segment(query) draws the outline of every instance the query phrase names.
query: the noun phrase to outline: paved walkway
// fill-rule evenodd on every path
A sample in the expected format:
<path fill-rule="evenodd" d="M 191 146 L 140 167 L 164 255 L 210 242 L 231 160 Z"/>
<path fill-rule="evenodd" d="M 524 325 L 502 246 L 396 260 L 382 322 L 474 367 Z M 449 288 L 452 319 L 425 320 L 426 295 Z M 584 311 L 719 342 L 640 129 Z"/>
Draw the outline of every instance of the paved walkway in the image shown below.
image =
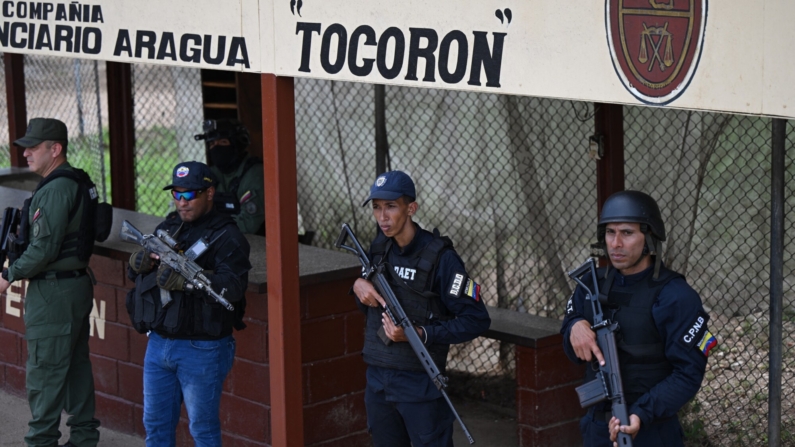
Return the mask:
<path fill-rule="evenodd" d="M 498 408 L 469 401 L 460 401 L 456 399 L 454 404 L 464 420 L 476 441 L 476 446 L 501 447 L 515 447 L 518 443 L 517 431 L 515 418 L 509 410 Z M 25 447 L 23 438 L 27 430 L 27 423 L 30 417 L 29 408 L 25 399 L 0 389 L 0 447 Z M 140 447 L 144 445 L 143 438 L 100 427 L 100 438 L 99 447 Z M 455 445 L 459 447 L 469 446 L 459 426 L 456 422 L 454 441 Z M 68 429 L 65 424 L 66 417 L 62 417 L 60 433 L 64 433 L 59 443 L 65 443 L 68 439 Z"/>

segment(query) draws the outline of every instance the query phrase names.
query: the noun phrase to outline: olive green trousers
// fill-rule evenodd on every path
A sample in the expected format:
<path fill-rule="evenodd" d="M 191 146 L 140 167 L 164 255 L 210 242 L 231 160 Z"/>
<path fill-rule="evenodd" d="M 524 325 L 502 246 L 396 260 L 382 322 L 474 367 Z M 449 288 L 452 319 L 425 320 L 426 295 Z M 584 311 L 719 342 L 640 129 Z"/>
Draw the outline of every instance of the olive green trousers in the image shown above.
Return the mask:
<path fill-rule="evenodd" d="M 26 390 L 32 416 L 25 440 L 28 446 L 43 447 L 53 447 L 58 445 L 61 413 L 65 411 L 69 416 L 67 424 L 70 430 L 70 442 L 77 447 L 95 447 L 99 439 L 99 421 L 94 418 L 95 408 L 94 383 L 89 353 L 89 318 L 93 303 L 93 286 L 88 275 L 80 278 L 31 280 L 25 298 L 25 319 L 28 354 L 26 365 Z"/>

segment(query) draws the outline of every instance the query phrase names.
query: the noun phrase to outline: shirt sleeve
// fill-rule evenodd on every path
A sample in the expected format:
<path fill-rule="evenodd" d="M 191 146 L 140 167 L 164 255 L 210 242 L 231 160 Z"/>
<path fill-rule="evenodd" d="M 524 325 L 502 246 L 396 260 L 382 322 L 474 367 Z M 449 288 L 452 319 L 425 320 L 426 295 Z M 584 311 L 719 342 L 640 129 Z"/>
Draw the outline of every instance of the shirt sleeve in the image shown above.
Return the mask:
<path fill-rule="evenodd" d="M 246 234 L 255 234 L 264 223 L 264 176 L 262 164 L 257 164 L 249 168 L 241 180 L 237 198 L 240 202 L 240 213 L 233 217 L 241 231 Z"/>
<path fill-rule="evenodd" d="M 76 194 L 75 189 L 65 182 L 74 183 L 70 180 L 61 181 L 57 179 L 35 194 L 31 200 L 29 220 L 29 232 L 30 244 L 9 270 L 9 281 L 25 278 L 30 278 L 42 272 L 59 254 L 63 240 L 67 230 L 69 212 L 74 203 Z"/>
<path fill-rule="evenodd" d="M 585 319 L 583 312 L 584 307 L 586 304 L 586 294 L 584 290 L 581 286 L 577 286 L 574 292 L 569 299 L 566 306 L 566 312 L 560 331 L 563 337 L 563 342 L 564 352 L 571 361 L 579 364 L 585 362 L 576 356 L 570 341 L 570 334 L 572 326 L 579 321 Z"/>
<path fill-rule="evenodd" d="M 701 385 L 706 370 L 707 358 L 699 347 L 699 343 L 692 341 L 694 333 L 707 333 L 706 325 L 708 318 L 699 296 L 681 277 L 673 280 L 663 288 L 652 310 L 652 315 L 658 330 L 665 344 L 665 353 L 667 360 L 674 366 L 671 374 L 638 399 L 629 409 L 629 414 L 635 414 L 642 420 L 642 426 L 650 424 L 657 419 L 673 417 L 686 403 L 696 395 Z"/>
<path fill-rule="evenodd" d="M 446 250 L 441 256 L 439 265 L 434 281 L 433 290 L 440 295 L 441 302 L 454 317 L 445 321 L 435 320 L 423 327 L 427 335 L 426 344 L 438 343 L 443 344 L 450 344 L 466 342 L 477 337 L 489 328 L 491 321 L 482 298 L 473 281 L 473 292 L 475 296 L 468 294 L 464 289 L 471 278 L 467 274 L 463 262 L 454 250 Z M 458 279 L 456 275 L 462 275 Z"/>

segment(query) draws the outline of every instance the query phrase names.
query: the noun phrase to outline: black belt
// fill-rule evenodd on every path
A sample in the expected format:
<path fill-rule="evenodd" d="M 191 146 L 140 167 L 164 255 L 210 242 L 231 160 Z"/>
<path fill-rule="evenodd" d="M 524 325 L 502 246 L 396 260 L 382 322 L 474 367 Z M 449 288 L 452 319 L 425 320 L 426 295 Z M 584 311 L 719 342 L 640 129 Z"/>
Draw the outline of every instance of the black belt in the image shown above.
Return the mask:
<path fill-rule="evenodd" d="M 87 275 L 87 269 L 81 269 L 77 270 L 64 271 L 50 272 L 42 272 L 29 279 L 34 280 L 52 279 L 54 276 L 54 279 L 63 279 L 76 278 L 81 277 Z"/>

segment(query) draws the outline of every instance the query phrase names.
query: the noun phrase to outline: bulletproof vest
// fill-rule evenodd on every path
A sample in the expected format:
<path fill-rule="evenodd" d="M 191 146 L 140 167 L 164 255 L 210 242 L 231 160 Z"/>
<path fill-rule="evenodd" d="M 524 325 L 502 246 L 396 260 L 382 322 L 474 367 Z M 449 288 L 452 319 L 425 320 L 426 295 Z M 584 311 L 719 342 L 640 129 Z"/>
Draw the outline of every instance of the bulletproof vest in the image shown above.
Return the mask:
<path fill-rule="evenodd" d="M 218 338 L 232 334 L 232 329 L 241 330 L 247 327 L 243 321 L 246 305 L 245 295 L 240 301 L 235 303 L 235 308 L 232 312 L 227 310 L 213 299 L 200 292 L 191 293 L 176 291 L 170 291 L 173 301 L 165 310 L 161 307 L 160 290 L 157 286 L 157 269 L 136 277 L 136 287 L 128 293 L 126 303 L 133 326 L 139 333 L 145 333 L 152 329 L 167 336 L 184 337 L 203 337 Z M 191 234 L 188 239 L 182 240 L 177 236 L 179 250 L 187 250 L 193 242 L 203 237 L 212 240 L 228 226 L 235 226 L 234 222 L 229 216 L 215 213 L 200 231 Z M 211 249 L 195 261 L 206 270 L 215 270 L 215 259 L 209 256 L 216 251 Z M 175 234 L 181 223 L 178 218 L 172 217 L 167 220 L 164 228 L 171 235 Z"/>
<path fill-rule="evenodd" d="M 655 281 L 650 272 L 646 279 L 631 285 L 620 286 L 615 280 L 611 285 L 607 297 L 607 303 L 601 304 L 604 316 L 618 323 L 617 344 L 624 391 L 628 404 L 631 404 L 672 373 L 673 367 L 665 357 L 665 343 L 658 331 L 652 315 L 652 309 L 661 290 L 672 280 L 684 276 L 661 266 L 659 278 Z M 606 290 L 605 277 L 606 269 L 599 269 L 597 273 L 600 283 L 600 290 Z M 593 321 L 593 313 L 590 303 L 585 303 L 584 316 L 589 321 Z M 594 377 L 593 368 L 589 368 L 586 382 Z"/>
<path fill-rule="evenodd" d="M 108 237 L 112 224 L 112 209 L 108 203 L 99 203 L 97 190 L 95 185 L 85 171 L 77 168 L 56 169 L 41 181 L 34 190 L 33 195 L 48 183 L 58 178 L 65 177 L 75 181 L 79 186 L 76 200 L 69 212 L 67 223 L 72 222 L 80 208 L 83 204 L 79 229 L 74 232 L 66 234 L 61 245 L 61 250 L 59 254 L 52 262 L 75 256 L 81 261 L 88 261 L 93 251 L 94 241 L 103 241 Z M 19 236 L 13 244 L 12 251 L 15 255 L 10 257 L 12 263 L 26 249 L 30 241 L 28 234 L 30 227 L 29 214 L 32 197 L 24 201 L 19 229 Z"/>
<path fill-rule="evenodd" d="M 214 198 L 214 204 L 217 211 L 225 214 L 236 215 L 240 213 L 241 208 L 238 191 L 242 179 L 251 168 L 258 165 L 262 165 L 262 159 L 257 157 L 247 157 L 240 175 L 234 177 L 229 185 L 228 191 L 216 191 Z"/>
<path fill-rule="evenodd" d="M 450 318 L 450 313 L 441 302 L 439 295 L 431 291 L 437 267 L 442 253 L 453 245 L 449 238 L 440 236 L 438 231 L 434 229 L 434 238 L 426 247 L 409 257 L 395 255 L 391 250 L 393 240 L 379 233 L 371 247 L 372 261 L 374 265 L 380 265 L 386 278 L 407 316 L 415 326 L 424 326 L 435 320 L 446 320 Z M 424 371 L 424 368 L 408 343 L 391 343 L 387 346 L 377 334 L 382 325 L 381 318 L 382 308 L 368 308 L 363 355 L 365 362 L 371 365 L 403 370 Z M 444 373 L 449 348 L 449 344 L 431 344 L 426 347 L 438 369 Z"/>

